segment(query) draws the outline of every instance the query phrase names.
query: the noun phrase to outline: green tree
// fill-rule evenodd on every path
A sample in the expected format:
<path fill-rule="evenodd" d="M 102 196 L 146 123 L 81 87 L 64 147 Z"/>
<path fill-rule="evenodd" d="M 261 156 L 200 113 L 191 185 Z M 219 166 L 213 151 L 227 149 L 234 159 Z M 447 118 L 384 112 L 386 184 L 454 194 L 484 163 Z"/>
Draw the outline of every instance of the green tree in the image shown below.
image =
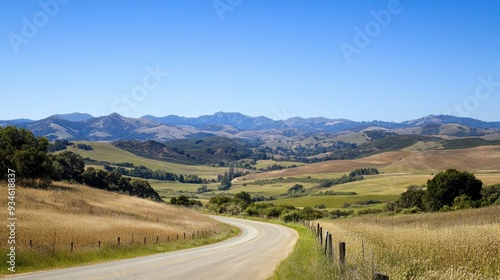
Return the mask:
<path fill-rule="evenodd" d="M 295 185 L 290 188 L 289 188 L 287 192 L 290 193 L 301 192 L 305 192 L 305 189 L 303 185 L 299 184 L 295 184 Z"/>
<path fill-rule="evenodd" d="M 35 137 L 33 133 L 25 129 L 9 126 L 5 128 L 0 127 L 0 177 L 5 179 L 7 168 L 16 170 L 16 177 L 21 178 L 46 178 L 50 176 L 52 172 L 52 168 L 50 159 L 47 154 L 49 143 L 46 138 L 39 137 Z"/>
<path fill-rule="evenodd" d="M 179 181 L 180 183 L 184 183 L 185 181 L 185 179 L 183 175 L 181 174 L 179 177 Z"/>
<path fill-rule="evenodd" d="M 246 204 L 250 204 L 252 203 L 252 199 L 250 194 L 247 192 L 242 191 L 242 192 L 237 193 L 234 197 L 236 199 L 240 199 L 242 201 L 248 203 Z"/>
<path fill-rule="evenodd" d="M 82 182 L 82 175 L 84 171 L 84 167 L 85 165 L 83 157 L 73 152 L 66 151 L 59 154 L 51 155 L 52 161 L 53 173 L 52 178 L 58 181 L 65 180 L 78 182 Z"/>
<path fill-rule="evenodd" d="M 406 192 L 403 192 L 396 202 L 398 207 L 405 209 L 411 208 L 415 207 L 421 210 L 425 210 L 424 201 L 425 192 L 422 188 L 413 185 L 408 187 Z"/>
<path fill-rule="evenodd" d="M 444 206 L 452 206 L 455 198 L 462 195 L 469 197 L 473 201 L 481 199 L 481 194 L 482 182 L 475 177 L 472 173 L 459 171 L 455 169 L 449 169 L 444 172 L 440 172 L 427 182 L 427 206 L 429 210 L 436 211 L 440 209 Z"/>

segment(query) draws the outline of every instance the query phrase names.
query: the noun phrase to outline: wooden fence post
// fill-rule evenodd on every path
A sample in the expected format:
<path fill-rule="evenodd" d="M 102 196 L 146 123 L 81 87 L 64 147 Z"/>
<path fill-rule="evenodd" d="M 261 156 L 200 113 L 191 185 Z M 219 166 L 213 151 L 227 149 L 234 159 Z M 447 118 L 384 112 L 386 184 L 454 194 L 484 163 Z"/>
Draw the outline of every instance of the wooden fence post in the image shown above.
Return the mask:
<path fill-rule="evenodd" d="M 320 228 L 319 237 L 320 241 L 320 245 L 323 245 L 323 230 L 321 226 Z"/>
<path fill-rule="evenodd" d="M 330 233 L 328 237 L 328 242 L 329 246 L 328 251 L 328 256 L 330 260 L 333 260 L 333 247 L 332 238 L 332 234 Z"/>
<path fill-rule="evenodd" d="M 184 232 L 184 241 L 186 238 L 186 232 Z"/>
<path fill-rule="evenodd" d="M 34 248 L 33 247 L 32 245 L 32 241 L 31 239 L 29 243 L 30 245 L 30 249 Z"/>
<path fill-rule="evenodd" d="M 327 231 L 326 230 L 325 237 L 325 243 L 324 252 L 325 256 L 327 255 L 328 245 L 329 244 L 328 241 L 329 232 Z"/>
<path fill-rule="evenodd" d="M 156 241 L 157 244 L 159 241 L 159 236 L 157 236 Z"/>
<path fill-rule="evenodd" d="M 345 266 L 345 260 L 346 250 L 346 246 L 345 242 L 339 242 L 339 263 L 341 270 L 343 270 Z"/>
<path fill-rule="evenodd" d="M 179 234 L 177 234 L 177 242 L 179 239 Z"/>
<path fill-rule="evenodd" d="M 71 242 L 71 252 L 73 252 L 74 246 L 74 242 Z"/>
<path fill-rule="evenodd" d="M 144 237 L 144 245 L 146 245 L 146 237 Z"/>
<path fill-rule="evenodd" d="M 373 278 L 371 279 L 376 280 L 389 280 L 389 276 L 379 273 L 374 273 L 373 276 Z"/>
<path fill-rule="evenodd" d="M 118 246 L 120 246 L 120 237 L 117 238 L 118 242 Z"/>
<path fill-rule="evenodd" d="M 101 241 L 98 241 L 98 248 L 101 248 Z"/>
<path fill-rule="evenodd" d="M 320 225 L 318 222 L 317 224 L 316 233 L 315 231 L 316 237 L 319 233 L 320 227 Z"/>

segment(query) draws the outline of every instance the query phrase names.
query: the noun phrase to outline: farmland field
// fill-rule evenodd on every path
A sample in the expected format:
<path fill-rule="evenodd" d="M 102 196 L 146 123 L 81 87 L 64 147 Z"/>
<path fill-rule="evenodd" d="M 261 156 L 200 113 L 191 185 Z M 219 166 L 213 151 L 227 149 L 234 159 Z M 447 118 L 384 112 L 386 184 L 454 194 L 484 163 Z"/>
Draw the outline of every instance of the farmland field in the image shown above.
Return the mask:
<path fill-rule="evenodd" d="M 386 172 L 393 173 L 430 174 L 451 168 L 478 173 L 500 173 L 500 146 L 484 146 L 476 148 L 449 150 L 404 151 L 387 152 L 353 160 L 335 160 L 309 164 L 295 168 L 290 168 L 271 172 L 254 174 L 247 176 L 247 180 L 253 180 L 265 178 L 290 177 L 296 177 L 306 175 L 329 173 L 347 173 L 357 168 L 368 167 L 374 167 Z"/>
<path fill-rule="evenodd" d="M 251 174 L 234 180 L 230 193 L 245 191 L 268 195 L 282 194 L 295 184 L 300 184 L 307 188 L 317 185 L 317 183 L 308 183 L 307 179 L 330 179 L 337 178 L 357 168 L 376 167 L 381 173 L 377 175 L 364 176 L 364 180 L 352 182 L 318 190 L 318 191 L 351 192 L 357 192 L 358 196 L 312 196 L 296 198 L 284 198 L 271 201 L 277 204 L 291 204 L 298 207 L 314 206 L 318 204 L 325 204 L 327 210 L 340 209 L 344 203 L 371 200 L 386 202 L 394 199 L 410 185 L 423 185 L 438 172 L 451 168 L 473 172 L 478 179 L 482 180 L 485 185 L 491 185 L 500 182 L 500 146 L 486 146 L 471 149 L 453 150 L 399 151 L 383 153 L 354 160 L 344 160 L 328 161 L 275 171 Z M 381 204 L 369 206 L 369 208 L 381 208 Z M 291 179 L 296 177 L 296 182 Z"/>

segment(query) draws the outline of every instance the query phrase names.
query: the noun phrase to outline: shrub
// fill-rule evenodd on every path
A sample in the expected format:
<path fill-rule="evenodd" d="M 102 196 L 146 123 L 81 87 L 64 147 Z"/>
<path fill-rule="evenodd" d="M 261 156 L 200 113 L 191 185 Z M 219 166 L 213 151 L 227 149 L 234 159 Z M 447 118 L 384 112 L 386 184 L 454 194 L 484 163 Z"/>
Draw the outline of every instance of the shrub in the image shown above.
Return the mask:
<path fill-rule="evenodd" d="M 490 186 L 484 187 L 481 191 L 482 198 L 481 202 L 481 206 L 498 205 L 500 205 L 500 184 L 496 184 Z"/>
<path fill-rule="evenodd" d="M 188 197 L 184 195 L 180 195 L 179 197 L 172 197 L 170 201 L 171 204 L 180 206 L 189 207 L 193 207 L 197 206 L 198 207 L 202 207 L 202 203 L 200 201 L 194 200 L 189 199 Z"/>
<path fill-rule="evenodd" d="M 203 185 L 197 189 L 197 193 L 201 193 L 208 192 L 208 187 L 205 185 Z"/>
<path fill-rule="evenodd" d="M 300 213 L 301 211 L 297 209 L 297 210 L 290 211 L 286 213 L 284 213 L 281 217 L 283 221 L 288 223 L 289 222 L 294 222 L 299 221 L 301 217 Z"/>
<path fill-rule="evenodd" d="M 326 205 L 324 204 L 316 204 L 314 207 L 314 208 L 319 209 L 325 209 L 326 207 Z"/>

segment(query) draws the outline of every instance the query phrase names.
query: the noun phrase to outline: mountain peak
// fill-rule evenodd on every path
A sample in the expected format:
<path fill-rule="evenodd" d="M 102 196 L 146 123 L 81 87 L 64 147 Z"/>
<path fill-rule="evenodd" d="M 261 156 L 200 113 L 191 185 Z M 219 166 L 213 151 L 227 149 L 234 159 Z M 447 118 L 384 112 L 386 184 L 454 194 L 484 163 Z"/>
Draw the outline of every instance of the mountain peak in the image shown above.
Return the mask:
<path fill-rule="evenodd" d="M 74 112 L 76 113 L 60 114 L 56 114 L 51 116 L 51 117 L 55 117 L 69 121 L 85 121 L 94 117 L 91 115 L 86 113 L 82 113 Z"/>

